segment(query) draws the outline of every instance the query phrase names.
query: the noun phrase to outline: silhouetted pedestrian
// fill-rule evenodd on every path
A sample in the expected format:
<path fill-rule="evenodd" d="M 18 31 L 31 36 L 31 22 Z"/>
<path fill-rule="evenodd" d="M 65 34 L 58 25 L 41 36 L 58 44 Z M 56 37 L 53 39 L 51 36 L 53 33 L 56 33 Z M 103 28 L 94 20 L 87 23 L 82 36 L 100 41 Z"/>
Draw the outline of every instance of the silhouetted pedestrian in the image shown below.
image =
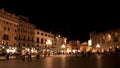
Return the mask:
<path fill-rule="evenodd" d="M 29 52 L 27 52 L 28 57 L 28 61 L 32 61 L 32 55 L 30 50 Z"/>
<path fill-rule="evenodd" d="M 25 61 L 25 50 L 22 50 L 22 56 L 21 56 L 23 61 Z"/>
<path fill-rule="evenodd" d="M 9 53 L 6 53 L 6 60 L 9 60 Z"/>

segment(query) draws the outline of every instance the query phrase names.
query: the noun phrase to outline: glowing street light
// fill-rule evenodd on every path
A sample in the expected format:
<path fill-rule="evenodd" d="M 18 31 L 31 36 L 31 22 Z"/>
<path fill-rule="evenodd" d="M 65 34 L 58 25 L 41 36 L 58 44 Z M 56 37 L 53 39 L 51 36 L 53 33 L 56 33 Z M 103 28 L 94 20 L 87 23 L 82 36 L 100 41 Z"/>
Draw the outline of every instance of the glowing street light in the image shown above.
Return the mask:
<path fill-rule="evenodd" d="M 46 44 L 48 49 L 49 47 L 50 49 L 50 45 L 52 44 L 52 41 L 51 40 L 47 40 Z"/>
<path fill-rule="evenodd" d="M 96 48 L 100 48 L 100 44 L 98 44 L 97 43 Z"/>
<path fill-rule="evenodd" d="M 65 47 L 64 43 L 61 47 L 62 48 L 64 49 Z"/>
<path fill-rule="evenodd" d="M 47 40 L 46 44 L 52 44 L 51 40 Z"/>

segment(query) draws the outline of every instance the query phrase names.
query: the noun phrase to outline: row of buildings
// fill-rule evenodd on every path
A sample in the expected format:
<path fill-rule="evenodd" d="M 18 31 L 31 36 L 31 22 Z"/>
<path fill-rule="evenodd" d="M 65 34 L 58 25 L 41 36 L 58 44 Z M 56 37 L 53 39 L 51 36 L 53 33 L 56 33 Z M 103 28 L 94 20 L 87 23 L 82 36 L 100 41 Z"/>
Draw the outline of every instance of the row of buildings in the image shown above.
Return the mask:
<path fill-rule="evenodd" d="M 111 30 L 103 32 L 98 33 L 96 32 L 91 32 L 90 35 L 90 40 L 87 41 L 89 42 L 81 43 L 79 42 L 81 41 L 73 41 L 67 42 L 67 38 L 66 37 L 62 37 L 58 34 L 59 35 L 48 32 L 41 30 L 38 28 L 36 28 L 36 25 L 29 23 L 29 18 L 25 17 L 26 16 L 12 14 L 5 11 L 3 10 L 5 9 L 0 9 L 0 51 L 5 48 L 11 49 L 11 51 L 16 49 L 17 48 L 19 50 L 23 48 L 36 48 L 40 50 L 44 49 L 61 50 L 66 50 L 68 52 L 72 52 L 77 50 L 78 51 L 87 51 L 92 50 L 93 52 L 95 51 L 99 51 L 103 52 L 108 51 L 116 51 L 114 50 L 119 49 L 120 43 L 120 29 Z"/>
<path fill-rule="evenodd" d="M 17 15 L 17 16 L 14 14 L 9 13 L 5 11 L 4 11 L 3 7 L 1 10 L 0 8 L 0 50 L 5 49 L 3 48 L 8 48 L 10 52 L 11 49 L 11 51 L 16 49 L 16 47 L 19 51 L 22 48 L 29 48 L 33 47 L 31 48 L 43 49 L 47 48 L 48 50 L 48 48 L 55 49 L 55 48 L 59 49 L 61 45 L 64 45 L 62 44 L 66 45 L 66 40 L 68 40 L 64 37 L 62 37 L 62 38 L 57 35 L 50 33 L 52 32 L 47 32 L 39 29 L 37 28 L 36 27 L 36 26 L 30 23 L 29 22 L 29 18 L 26 17 L 21 15 Z"/>
<path fill-rule="evenodd" d="M 118 27 L 117 29 L 107 30 L 109 31 L 99 32 L 100 33 L 95 32 L 95 31 L 90 33 L 90 39 L 92 42 L 92 47 L 93 51 L 97 51 L 95 50 L 102 52 L 112 52 L 119 51 L 120 49 L 120 30 Z"/>

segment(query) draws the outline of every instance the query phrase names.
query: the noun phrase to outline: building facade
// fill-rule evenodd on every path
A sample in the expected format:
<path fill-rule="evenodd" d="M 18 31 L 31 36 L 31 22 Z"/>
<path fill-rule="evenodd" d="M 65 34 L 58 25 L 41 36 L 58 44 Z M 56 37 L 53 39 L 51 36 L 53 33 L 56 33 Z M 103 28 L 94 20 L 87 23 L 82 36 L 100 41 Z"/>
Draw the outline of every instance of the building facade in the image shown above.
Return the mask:
<path fill-rule="evenodd" d="M 80 44 L 80 52 L 86 52 L 91 51 L 91 47 L 89 45 L 88 47 L 88 42 L 84 42 Z"/>
<path fill-rule="evenodd" d="M 0 44 L 8 46 L 16 46 L 17 42 L 17 33 L 18 21 L 18 17 L 15 16 L 15 14 L 11 14 L 5 11 L 3 10 L 5 9 L 0 9 Z"/>
<path fill-rule="evenodd" d="M 92 42 L 92 47 L 94 50 L 103 51 L 101 52 L 108 51 L 115 51 L 117 47 L 118 49 L 120 46 L 120 29 L 113 29 L 115 30 L 111 30 L 103 32 L 98 33 L 94 32 L 91 32 L 90 34 L 90 38 Z"/>
<path fill-rule="evenodd" d="M 55 36 L 54 34 L 41 30 L 36 28 L 36 26 L 30 23 L 29 22 L 29 18 L 26 17 L 21 15 L 17 15 L 17 16 L 14 14 L 9 13 L 5 11 L 3 10 L 5 9 L 0 9 L 0 33 L 1 31 L 0 36 L 0 49 L 2 44 L 3 45 L 8 47 L 13 46 L 17 47 L 18 51 L 21 51 L 23 49 L 29 50 L 31 47 L 31 49 L 36 48 L 45 49 L 45 48 L 53 50 L 65 50 L 66 48 L 67 42 L 67 38 L 58 36 L 59 35 Z M 11 49 L 13 49 L 12 47 Z"/>
<path fill-rule="evenodd" d="M 61 35 L 57 34 L 56 34 L 54 42 L 55 50 L 62 51 L 66 51 L 67 43 L 67 38 L 65 37 L 61 37 Z"/>
<path fill-rule="evenodd" d="M 18 24 L 17 38 L 17 42 L 18 44 L 17 43 L 18 47 L 34 47 L 34 37 L 35 25 L 29 23 L 29 19 L 26 17 L 19 15 L 21 16 L 18 16 L 19 21 Z"/>
<path fill-rule="evenodd" d="M 67 46 L 67 50 L 68 54 L 69 52 L 74 53 L 78 52 L 80 49 L 80 41 L 76 40 L 72 40 L 74 41 L 69 41 Z"/>
<path fill-rule="evenodd" d="M 51 49 L 53 45 L 54 39 L 54 34 L 50 33 L 44 31 L 39 29 L 35 29 L 34 39 L 35 43 L 35 47 L 39 47 L 40 49 L 49 48 Z"/>

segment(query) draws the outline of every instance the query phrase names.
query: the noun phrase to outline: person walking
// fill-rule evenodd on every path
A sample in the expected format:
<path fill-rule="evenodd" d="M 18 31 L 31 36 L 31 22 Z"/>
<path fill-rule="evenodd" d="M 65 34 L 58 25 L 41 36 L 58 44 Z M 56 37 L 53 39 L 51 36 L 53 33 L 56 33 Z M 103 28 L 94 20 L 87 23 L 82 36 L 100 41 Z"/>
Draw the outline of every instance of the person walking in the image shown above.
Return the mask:
<path fill-rule="evenodd" d="M 22 50 L 22 56 L 21 56 L 23 61 L 25 61 L 25 50 Z"/>
<path fill-rule="evenodd" d="M 39 59 L 40 57 L 40 53 L 38 52 L 36 56 L 36 59 Z"/>
<path fill-rule="evenodd" d="M 9 60 L 9 53 L 6 53 L 6 60 Z"/>
<path fill-rule="evenodd" d="M 32 61 L 32 56 L 31 51 L 28 51 L 27 53 L 28 57 L 28 61 Z"/>

